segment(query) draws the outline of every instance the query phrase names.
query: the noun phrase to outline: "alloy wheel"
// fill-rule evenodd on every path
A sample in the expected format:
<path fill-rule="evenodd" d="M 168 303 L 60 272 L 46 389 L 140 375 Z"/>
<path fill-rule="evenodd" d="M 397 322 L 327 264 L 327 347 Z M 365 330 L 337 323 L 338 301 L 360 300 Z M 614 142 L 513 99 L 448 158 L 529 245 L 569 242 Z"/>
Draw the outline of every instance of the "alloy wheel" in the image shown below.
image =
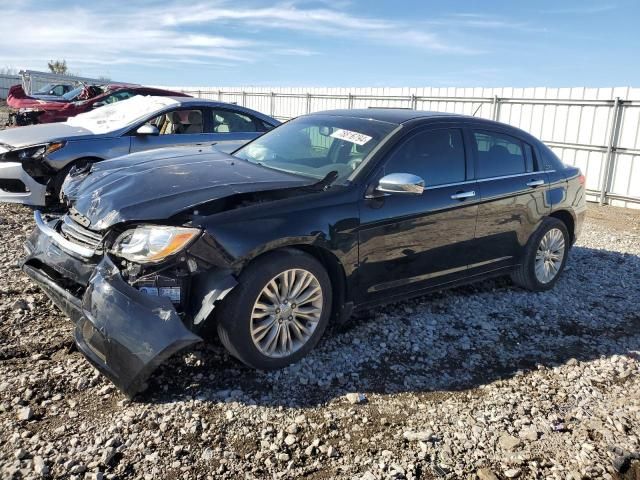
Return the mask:
<path fill-rule="evenodd" d="M 562 265 L 565 253 L 565 242 L 563 232 L 557 228 L 553 228 L 545 233 L 541 240 L 536 253 L 535 262 L 535 274 L 538 281 L 544 284 L 551 282 L 557 275 Z"/>
<path fill-rule="evenodd" d="M 253 343 L 263 355 L 274 358 L 279 358 L 289 356 L 304 346 L 312 336 L 322 315 L 323 298 L 322 289 L 318 280 L 311 272 L 303 269 L 289 269 L 277 275 L 268 282 L 257 297 L 252 310 L 250 330 Z"/>

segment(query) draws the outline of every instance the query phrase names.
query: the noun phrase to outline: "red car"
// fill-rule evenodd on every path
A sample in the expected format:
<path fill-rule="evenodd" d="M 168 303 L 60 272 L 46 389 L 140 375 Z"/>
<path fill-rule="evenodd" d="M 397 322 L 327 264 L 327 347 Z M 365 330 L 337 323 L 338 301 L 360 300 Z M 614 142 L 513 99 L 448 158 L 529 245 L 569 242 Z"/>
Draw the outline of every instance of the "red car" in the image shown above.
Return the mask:
<path fill-rule="evenodd" d="M 81 91 L 74 90 L 65 95 L 63 101 L 45 101 L 27 96 L 20 85 L 11 87 L 6 103 L 12 108 L 18 110 L 10 114 L 10 123 L 17 126 L 65 121 L 69 118 L 101 106 L 129 98 L 138 95 L 171 96 L 188 97 L 189 95 L 183 93 L 149 87 L 129 85 L 111 85 L 105 87 L 89 86 L 78 87 Z"/>

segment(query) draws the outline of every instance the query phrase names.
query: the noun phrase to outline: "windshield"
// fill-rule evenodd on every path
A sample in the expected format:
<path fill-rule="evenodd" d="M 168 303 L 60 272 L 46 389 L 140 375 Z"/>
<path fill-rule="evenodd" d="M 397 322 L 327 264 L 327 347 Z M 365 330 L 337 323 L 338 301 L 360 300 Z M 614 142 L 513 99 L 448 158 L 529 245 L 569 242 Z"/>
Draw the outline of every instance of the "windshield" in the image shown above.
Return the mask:
<path fill-rule="evenodd" d="M 297 174 L 316 179 L 321 179 L 334 170 L 338 175 L 336 182 L 341 184 L 359 167 L 370 152 L 391 132 L 396 128 L 396 124 L 367 119 L 325 115 L 313 115 L 298 118 L 286 123 L 267 133 L 234 153 L 236 157 L 271 168 Z"/>
<path fill-rule="evenodd" d="M 72 100 L 83 92 L 84 88 L 84 86 L 80 86 L 70 91 L 63 95 L 61 96 L 66 100 Z"/>
<path fill-rule="evenodd" d="M 46 84 L 41 88 L 34 92 L 34 93 L 39 94 L 46 94 L 56 85 L 50 84 Z"/>
<path fill-rule="evenodd" d="M 138 95 L 131 98 L 97 108 L 91 111 L 77 115 L 68 119 L 66 123 L 72 126 L 84 128 L 95 134 L 108 133 L 132 125 L 137 121 L 149 116 L 169 106 L 178 106 L 179 102 L 167 97 L 159 97 Z"/>

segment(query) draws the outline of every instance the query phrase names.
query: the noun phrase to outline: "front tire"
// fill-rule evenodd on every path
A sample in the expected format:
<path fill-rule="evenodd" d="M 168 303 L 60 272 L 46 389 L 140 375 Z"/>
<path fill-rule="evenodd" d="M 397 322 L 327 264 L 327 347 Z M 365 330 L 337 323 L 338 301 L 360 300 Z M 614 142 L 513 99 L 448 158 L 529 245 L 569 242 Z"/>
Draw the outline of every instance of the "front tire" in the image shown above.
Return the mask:
<path fill-rule="evenodd" d="M 238 286 L 224 299 L 216 313 L 218 334 L 222 343 L 231 354 L 247 365 L 257 369 L 268 370 L 282 368 L 301 359 L 318 343 L 327 326 L 332 306 L 332 290 L 329 276 L 320 262 L 306 253 L 291 248 L 267 254 L 249 265 L 240 276 Z"/>
<path fill-rule="evenodd" d="M 544 219 L 542 223 L 529 240 L 526 247 L 522 262 L 511 275 L 512 281 L 517 285 L 532 291 L 545 291 L 553 288 L 565 267 L 571 242 L 566 226 L 561 220 L 549 217 Z"/>

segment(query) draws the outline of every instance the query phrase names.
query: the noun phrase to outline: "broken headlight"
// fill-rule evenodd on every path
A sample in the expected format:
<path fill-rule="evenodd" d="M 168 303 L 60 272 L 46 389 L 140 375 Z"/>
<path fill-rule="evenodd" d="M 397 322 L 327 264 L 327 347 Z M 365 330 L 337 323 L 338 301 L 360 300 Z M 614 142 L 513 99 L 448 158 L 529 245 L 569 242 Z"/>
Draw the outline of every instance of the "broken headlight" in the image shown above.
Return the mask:
<path fill-rule="evenodd" d="M 43 145 L 39 145 L 27 148 L 21 150 L 17 152 L 19 160 L 35 159 L 43 157 L 44 155 L 52 153 L 64 147 L 65 142 L 54 142 L 54 143 Z"/>
<path fill-rule="evenodd" d="M 146 225 L 142 225 L 132 229 L 128 230 L 117 237 L 111 250 L 112 253 L 127 260 L 137 263 L 157 263 L 172 255 L 181 251 L 199 235 L 201 231 L 194 228 Z"/>

